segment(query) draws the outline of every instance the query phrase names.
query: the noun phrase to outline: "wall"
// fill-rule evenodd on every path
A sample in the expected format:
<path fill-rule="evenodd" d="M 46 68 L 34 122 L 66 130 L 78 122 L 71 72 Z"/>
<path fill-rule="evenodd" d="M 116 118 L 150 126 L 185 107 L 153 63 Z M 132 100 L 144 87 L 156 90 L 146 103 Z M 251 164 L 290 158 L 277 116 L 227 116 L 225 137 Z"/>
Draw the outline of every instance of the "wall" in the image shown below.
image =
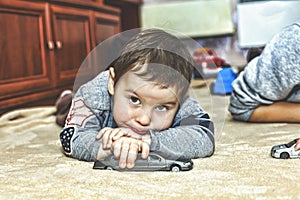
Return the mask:
<path fill-rule="evenodd" d="M 234 26 L 235 29 L 233 34 L 221 35 L 217 35 L 202 37 L 193 37 L 193 39 L 197 41 L 202 47 L 206 47 L 214 49 L 218 55 L 224 59 L 230 64 L 234 67 L 241 68 L 243 68 L 246 63 L 246 54 L 247 50 L 245 49 L 241 49 L 238 44 L 237 27 L 237 9 L 236 11 L 237 0 L 230 0 L 232 9 L 231 11 L 232 19 Z M 179 0 L 144 0 L 144 5 L 159 4 L 163 3 L 163 4 L 167 3 L 176 2 L 183 2 Z M 191 51 L 194 47 L 190 47 Z M 194 1 L 198 1 L 200 0 L 196 0 Z"/>

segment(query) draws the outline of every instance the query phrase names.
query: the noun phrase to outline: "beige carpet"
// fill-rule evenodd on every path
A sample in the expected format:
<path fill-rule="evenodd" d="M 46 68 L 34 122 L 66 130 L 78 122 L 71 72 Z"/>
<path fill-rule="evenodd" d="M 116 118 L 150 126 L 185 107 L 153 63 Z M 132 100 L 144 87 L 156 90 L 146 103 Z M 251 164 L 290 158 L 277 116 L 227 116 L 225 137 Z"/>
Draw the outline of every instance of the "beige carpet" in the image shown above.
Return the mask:
<path fill-rule="evenodd" d="M 61 154 L 58 139 L 60 128 L 55 125 L 53 113 L 55 112 L 54 107 L 33 108 L 13 111 L 4 115 L 0 118 L 0 163 L 0 199 L 300 199 L 300 159 L 279 160 L 270 157 L 270 150 L 273 145 L 284 143 L 300 136 L 300 124 L 250 124 L 231 121 L 227 111 L 228 97 L 216 96 L 211 97 L 206 87 L 193 89 L 192 94 L 211 115 L 216 124 L 216 150 L 214 155 L 209 158 L 193 160 L 195 165 L 192 171 L 176 173 L 166 172 L 125 172 L 92 170 L 93 163 L 82 162 L 68 158 Z"/>

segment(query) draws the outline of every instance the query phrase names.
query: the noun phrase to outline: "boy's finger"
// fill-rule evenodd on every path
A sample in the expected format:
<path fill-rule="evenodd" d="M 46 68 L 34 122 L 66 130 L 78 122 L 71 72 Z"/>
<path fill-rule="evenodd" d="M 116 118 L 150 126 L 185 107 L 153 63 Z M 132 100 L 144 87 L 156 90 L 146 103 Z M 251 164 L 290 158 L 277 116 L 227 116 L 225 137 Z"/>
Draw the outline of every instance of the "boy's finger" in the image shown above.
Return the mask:
<path fill-rule="evenodd" d="M 103 136 L 103 131 L 101 129 L 96 136 L 97 141 L 98 140 L 102 138 L 101 137 Z"/>
<path fill-rule="evenodd" d="M 298 139 L 298 140 L 295 147 L 296 150 L 300 150 L 300 139 Z"/>
<path fill-rule="evenodd" d="M 118 134 L 119 131 L 120 133 L 120 129 L 114 129 L 108 134 L 107 138 L 108 136 L 106 143 L 106 148 L 111 148 L 111 147 L 113 140 L 114 135 Z"/>
<path fill-rule="evenodd" d="M 105 131 L 105 132 L 102 136 L 102 148 L 104 149 L 108 149 L 107 145 L 111 131 L 110 133 L 110 130 L 109 130 Z"/>
<path fill-rule="evenodd" d="M 129 148 L 129 144 L 127 142 L 123 142 L 121 146 L 121 148 L 119 160 L 119 167 L 121 168 L 125 168 L 127 164 L 127 160 Z"/>
<path fill-rule="evenodd" d="M 150 152 L 150 147 L 148 143 L 144 142 L 142 142 L 141 145 L 142 154 L 141 155 L 142 159 L 147 159 Z"/>
<path fill-rule="evenodd" d="M 120 129 L 119 132 L 112 137 L 112 140 L 117 140 L 123 136 L 125 136 L 129 133 L 127 133 L 123 130 Z"/>
<path fill-rule="evenodd" d="M 111 140 L 113 136 L 114 137 L 116 135 L 120 132 L 121 132 L 121 129 L 117 128 L 115 130 L 114 128 L 112 132 L 111 132 L 112 137 L 111 136 Z"/>
<path fill-rule="evenodd" d="M 134 167 L 135 163 L 135 162 L 137 158 L 139 147 L 140 146 L 136 143 L 131 143 L 128 153 L 127 158 L 127 162 L 126 167 L 129 168 L 129 169 Z"/>
<path fill-rule="evenodd" d="M 121 141 L 115 141 L 111 147 L 111 151 L 113 154 L 115 158 L 119 159 L 121 152 Z"/>
<path fill-rule="evenodd" d="M 103 135 L 107 130 L 112 129 L 108 127 L 104 127 L 106 128 L 101 129 L 96 136 L 96 139 L 101 139 Z"/>

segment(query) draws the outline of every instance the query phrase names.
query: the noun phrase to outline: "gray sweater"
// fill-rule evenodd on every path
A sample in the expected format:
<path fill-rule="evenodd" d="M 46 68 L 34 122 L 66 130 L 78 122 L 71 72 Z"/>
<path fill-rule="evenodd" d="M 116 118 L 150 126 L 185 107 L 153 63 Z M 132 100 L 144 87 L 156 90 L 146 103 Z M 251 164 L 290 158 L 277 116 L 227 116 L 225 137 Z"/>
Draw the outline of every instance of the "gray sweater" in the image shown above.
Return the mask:
<path fill-rule="evenodd" d="M 284 28 L 281 32 L 275 35 L 269 43 L 265 46 L 264 50 L 260 56 L 255 58 L 249 62 L 245 69 L 232 84 L 233 90 L 230 100 L 229 110 L 231 113 L 234 119 L 242 121 L 247 121 L 251 115 L 254 109 L 261 105 L 269 105 L 275 102 L 282 101 L 300 103 L 300 22 L 299 22 Z"/>
<path fill-rule="evenodd" d="M 80 87 L 78 91 L 75 95 L 72 102 L 72 106 L 64 127 L 60 135 L 62 146 L 65 153 L 70 156 L 79 160 L 92 161 L 96 160 L 98 151 L 103 141 L 94 139 L 101 128 L 108 127 L 117 127 L 113 118 L 111 98 L 108 92 L 107 84 L 108 78 L 108 70 L 101 73 L 91 81 Z M 170 159 L 188 159 L 204 157 L 212 155 L 215 147 L 214 136 L 214 129 L 213 124 L 208 115 L 199 105 L 196 101 L 188 97 L 180 107 L 170 128 L 162 131 L 150 131 L 151 141 L 150 150 L 158 153 Z"/>

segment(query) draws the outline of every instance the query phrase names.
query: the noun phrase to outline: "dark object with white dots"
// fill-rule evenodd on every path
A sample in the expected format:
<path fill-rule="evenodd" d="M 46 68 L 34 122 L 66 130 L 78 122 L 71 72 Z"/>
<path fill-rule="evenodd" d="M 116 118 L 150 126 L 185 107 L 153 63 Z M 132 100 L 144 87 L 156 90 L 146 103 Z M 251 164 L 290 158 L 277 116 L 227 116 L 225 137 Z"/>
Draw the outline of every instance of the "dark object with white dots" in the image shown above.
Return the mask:
<path fill-rule="evenodd" d="M 74 127 L 69 127 L 65 129 L 60 133 L 60 139 L 62 146 L 63 149 L 66 154 L 71 154 L 71 139 L 74 133 Z"/>

